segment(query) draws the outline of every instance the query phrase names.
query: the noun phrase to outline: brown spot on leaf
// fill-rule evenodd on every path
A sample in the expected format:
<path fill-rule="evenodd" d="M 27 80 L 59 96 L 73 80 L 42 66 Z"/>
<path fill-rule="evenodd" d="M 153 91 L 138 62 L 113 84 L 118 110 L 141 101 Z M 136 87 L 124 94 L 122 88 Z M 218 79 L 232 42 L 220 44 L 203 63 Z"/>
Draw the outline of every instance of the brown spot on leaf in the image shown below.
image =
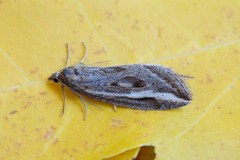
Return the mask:
<path fill-rule="evenodd" d="M 129 126 L 127 126 L 126 122 L 123 121 L 119 119 L 112 119 L 111 125 L 110 126 L 114 128 L 126 128 Z"/>
<path fill-rule="evenodd" d="M 35 68 L 31 70 L 30 71 L 31 74 L 35 74 L 39 69 L 40 68 Z"/>
<path fill-rule="evenodd" d="M 62 151 L 63 153 L 68 154 L 69 150 L 67 149 L 63 149 Z"/>
<path fill-rule="evenodd" d="M 80 12 L 78 15 L 79 19 L 79 21 L 81 24 L 84 20 L 84 17 Z"/>
<path fill-rule="evenodd" d="M 37 132 L 40 132 L 40 129 L 39 128 L 35 128 L 36 133 Z"/>
<path fill-rule="evenodd" d="M 56 138 L 53 142 L 54 145 L 58 143 L 60 141 L 57 139 Z"/>
<path fill-rule="evenodd" d="M 157 30 L 157 37 L 160 38 L 162 37 L 162 31 L 161 27 L 158 27 Z"/>
<path fill-rule="evenodd" d="M 23 143 L 17 142 L 16 144 L 16 148 L 20 148 L 22 144 Z"/>
<path fill-rule="evenodd" d="M 29 96 L 26 98 L 31 99 L 33 98 L 33 96 Z"/>
<path fill-rule="evenodd" d="M 46 104 L 51 104 L 52 103 L 51 99 L 50 101 L 47 101 Z"/>
<path fill-rule="evenodd" d="M 98 137 L 103 137 L 103 133 L 99 134 L 98 133 Z"/>
<path fill-rule="evenodd" d="M 132 27 L 133 30 L 140 30 L 140 29 L 137 24 L 133 24 Z"/>
<path fill-rule="evenodd" d="M 84 147 L 86 150 L 90 149 L 90 145 L 88 141 L 84 141 Z"/>
<path fill-rule="evenodd" d="M 113 13 L 109 11 L 106 11 L 105 14 L 107 15 L 107 19 L 110 19 L 108 20 L 113 19 Z"/>
<path fill-rule="evenodd" d="M 213 81 L 210 75 L 207 75 L 207 81 L 211 83 L 213 82 Z"/>
<path fill-rule="evenodd" d="M 135 120 L 134 122 L 143 127 L 146 126 L 148 125 L 144 122 L 139 120 Z"/>
<path fill-rule="evenodd" d="M 25 109 L 31 106 L 32 102 L 28 102 L 24 105 L 23 106 L 24 110 Z"/>
<path fill-rule="evenodd" d="M 73 148 L 72 151 L 76 153 L 80 151 L 79 150 L 75 148 Z"/>
<path fill-rule="evenodd" d="M 134 30 L 140 30 L 139 23 L 139 21 L 137 20 L 135 20 L 131 28 Z"/>
<path fill-rule="evenodd" d="M 49 139 L 54 135 L 54 129 L 55 128 L 52 127 L 48 128 L 48 129 L 46 133 L 45 132 L 44 138 L 48 140 Z"/>
<path fill-rule="evenodd" d="M 98 143 L 94 144 L 95 149 L 96 148 L 100 148 L 106 145 L 107 144 L 101 143 Z"/>
<path fill-rule="evenodd" d="M 103 48 L 101 48 L 101 49 L 94 52 L 94 54 L 97 54 L 98 55 L 106 52 L 107 51 Z"/>
<path fill-rule="evenodd" d="M 41 94 L 42 96 L 47 94 L 47 92 L 45 91 L 39 92 L 40 96 Z"/>
<path fill-rule="evenodd" d="M 234 53 L 237 54 L 239 53 L 237 49 L 234 49 Z"/>
<path fill-rule="evenodd" d="M 15 111 L 12 111 L 8 114 L 13 114 L 17 113 L 17 110 L 13 110 Z"/>
<path fill-rule="evenodd" d="M 114 4 L 115 2 L 115 5 L 117 5 L 119 4 L 119 0 L 115 0 Z"/>

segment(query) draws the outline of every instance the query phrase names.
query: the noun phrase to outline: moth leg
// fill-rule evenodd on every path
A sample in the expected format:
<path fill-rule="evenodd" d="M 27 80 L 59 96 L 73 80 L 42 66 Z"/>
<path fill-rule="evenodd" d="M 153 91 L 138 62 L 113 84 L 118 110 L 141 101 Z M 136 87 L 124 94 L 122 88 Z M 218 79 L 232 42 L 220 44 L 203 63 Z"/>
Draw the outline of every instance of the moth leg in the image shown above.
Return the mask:
<path fill-rule="evenodd" d="M 113 108 L 114 106 L 114 111 L 117 112 L 117 107 L 114 103 Z"/>
<path fill-rule="evenodd" d="M 79 62 L 82 64 L 88 55 L 88 48 L 84 42 L 82 42 L 82 44 L 85 50 L 85 54 L 81 61 Z"/>
<path fill-rule="evenodd" d="M 103 110 L 104 109 L 100 107 L 95 105 L 84 98 L 83 97 L 81 98 L 87 102 L 85 103 L 88 103 L 93 106 L 99 109 Z"/>
<path fill-rule="evenodd" d="M 81 97 L 83 96 L 78 95 L 81 100 L 82 100 L 84 107 L 84 122 L 86 120 L 87 112 L 87 107 L 85 102 L 83 98 Z"/>
<path fill-rule="evenodd" d="M 62 83 L 61 87 L 62 85 L 62 92 L 63 98 L 63 102 L 62 115 L 63 117 L 65 110 L 66 98 L 64 86 Z"/>

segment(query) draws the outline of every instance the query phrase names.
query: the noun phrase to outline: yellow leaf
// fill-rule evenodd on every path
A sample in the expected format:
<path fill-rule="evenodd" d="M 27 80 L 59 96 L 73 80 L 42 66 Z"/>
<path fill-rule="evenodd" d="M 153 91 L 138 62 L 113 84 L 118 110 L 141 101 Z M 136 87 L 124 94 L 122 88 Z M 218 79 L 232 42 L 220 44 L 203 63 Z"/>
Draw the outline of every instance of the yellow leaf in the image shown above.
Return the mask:
<path fill-rule="evenodd" d="M 240 127 L 239 86 L 240 78 L 240 1 L 228 0 L 191 1 L 187 0 L 178 1 L 148 0 L 130 1 L 125 0 L 117 1 L 76 0 L 68 1 L 61 0 L 37 1 L 2 1 L 0 3 L 0 69 L 1 73 L 0 84 L 0 159 L 14 160 L 19 159 L 71 159 L 98 160 L 122 154 L 126 154 L 124 158 L 131 158 L 138 151 L 134 149 L 144 145 L 154 145 L 156 149 L 156 159 L 240 159 Z M 61 86 L 50 82 L 47 79 L 51 74 L 63 68 L 66 60 L 66 43 L 70 44 L 71 51 L 69 64 L 74 65 L 78 63 L 84 54 L 81 41 L 85 42 L 89 49 L 89 55 L 84 63 L 90 64 L 107 60 L 111 61 L 95 65 L 108 66 L 137 63 L 161 64 L 174 69 L 177 73 L 194 77 L 186 80 L 193 93 L 193 100 L 191 104 L 177 110 L 159 111 L 143 111 L 124 108 L 119 106 L 115 113 L 112 105 L 95 101 L 89 98 L 86 99 L 105 110 L 100 110 L 88 104 L 88 113 L 86 121 L 83 121 L 83 104 L 71 91 L 67 90 L 66 113 L 61 117 L 63 100 Z"/>

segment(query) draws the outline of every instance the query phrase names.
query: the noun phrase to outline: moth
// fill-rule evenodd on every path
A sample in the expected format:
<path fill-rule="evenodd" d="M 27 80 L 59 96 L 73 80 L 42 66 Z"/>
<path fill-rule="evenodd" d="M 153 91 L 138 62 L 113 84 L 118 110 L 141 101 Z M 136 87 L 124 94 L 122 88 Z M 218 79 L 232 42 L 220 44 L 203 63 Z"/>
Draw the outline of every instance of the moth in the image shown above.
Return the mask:
<path fill-rule="evenodd" d="M 191 93 L 182 76 L 177 74 L 169 68 L 159 65 L 137 64 L 126 65 L 106 67 L 96 67 L 81 64 L 86 57 L 87 53 L 87 48 L 86 48 L 86 53 L 80 64 L 73 66 L 67 67 L 51 75 L 49 79 L 57 83 L 60 82 L 62 86 L 70 89 L 83 100 L 82 94 L 97 100 L 119 106 L 123 106 L 128 108 L 144 110 L 166 110 L 181 107 L 187 105 L 192 99 Z"/>

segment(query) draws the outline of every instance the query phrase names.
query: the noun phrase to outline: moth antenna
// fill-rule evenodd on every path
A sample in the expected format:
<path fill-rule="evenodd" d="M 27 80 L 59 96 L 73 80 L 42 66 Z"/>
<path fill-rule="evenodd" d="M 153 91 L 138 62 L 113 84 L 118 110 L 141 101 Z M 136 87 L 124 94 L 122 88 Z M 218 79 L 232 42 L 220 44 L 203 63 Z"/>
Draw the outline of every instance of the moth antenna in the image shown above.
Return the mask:
<path fill-rule="evenodd" d="M 88 55 L 88 48 L 84 42 L 83 41 L 81 42 L 84 47 L 85 51 L 85 55 L 84 56 L 80 62 L 81 63 L 83 63 L 86 58 Z"/>
<path fill-rule="evenodd" d="M 68 43 L 66 44 L 67 50 L 67 56 L 65 65 L 65 69 L 68 65 L 69 59 L 70 50 L 70 47 Z"/>
<path fill-rule="evenodd" d="M 114 105 L 114 111 L 117 112 L 117 107 L 114 103 L 113 107 Z"/>
<path fill-rule="evenodd" d="M 104 109 L 100 107 L 95 105 L 84 98 L 83 97 L 81 98 L 87 102 L 85 103 L 87 103 L 99 109 L 104 110 Z"/>
<path fill-rule="evenodd" d="M 87 112 L 87 107 L 85 102 L 82 96 L 78 95 L 79 97 L 82 101 L 84 105 L 84 122 L 86 120 Z"/>
<path fill-rule="evenodd" d="M 63 98 L 63 102 L 62 115 L 63 117 L 65 110 L 66 98 L 64 86 L 62 83 L 61 87 L 62 85 L 62 92 Z"/>

